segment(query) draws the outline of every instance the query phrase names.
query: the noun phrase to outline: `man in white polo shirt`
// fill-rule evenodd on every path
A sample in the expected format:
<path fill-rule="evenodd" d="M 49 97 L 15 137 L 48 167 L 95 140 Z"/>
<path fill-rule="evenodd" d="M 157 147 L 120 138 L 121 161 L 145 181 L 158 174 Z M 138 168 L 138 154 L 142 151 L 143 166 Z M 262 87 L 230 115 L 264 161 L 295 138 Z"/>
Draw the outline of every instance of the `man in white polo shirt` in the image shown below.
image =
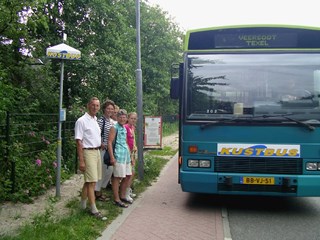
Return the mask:
<path fill-rule="evenodd" d="M 82 189 L 81 198 L 81 205 L 83 209 L 86 209 L 87 200 L 88 198 L 91 209 L 91 214 L 99 219 L 106 220 L 107 218 L 102 215 L 98 210 L 95 203 L 95 196 L 94 192 L 96 183 L 101 177 L 101 159 L 100 155 L 101 139 L 101 133 L 100 128 L 98 124 L 96 115 L 100 109 L 100 102 L 98 98 L 92 97 L 87 105 L 88 111 L 81 117 L 76 121 L 75 128 L 75 136 L 77 147 L 77 151 L 79 162 L 79 170 L 84 173 L 84 184 Z"/>

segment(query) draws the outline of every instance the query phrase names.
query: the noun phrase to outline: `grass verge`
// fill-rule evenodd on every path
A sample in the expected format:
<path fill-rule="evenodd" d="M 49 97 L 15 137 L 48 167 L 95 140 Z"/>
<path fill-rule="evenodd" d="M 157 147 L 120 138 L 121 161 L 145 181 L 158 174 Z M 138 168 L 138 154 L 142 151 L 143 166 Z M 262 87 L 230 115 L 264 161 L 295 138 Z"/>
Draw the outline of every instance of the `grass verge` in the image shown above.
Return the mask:
<path fill-rule="evenodd" d="M 34 217 L 30 223 L 20 229 L 16 236 L 4 236 L 0 237 L 0 240 L 52 240 L 62 240 L 77 239 L 90 240 L 97 239 L 101 233 L 118 215 L 122 213 L 122 209 L 114 205 L 111 200 L 104 202 L 97 202 L 97 207 L 104 215 L 108 217 L 107 221 L 98 220 L 91 216 L 85 211 L 80 209 L 79 204 L 79 198 L 75 198 L 68 202 L 67 206 L 69 210 L 69 214 L 58 219 L 54 216 L 52 204 L 56 201 L 52 201 L 45 213 Z M 171 148 L 166 146 L 161 150 L 150 150 L 144 154 L 144 178 L 142 181 L 134 180 L 134 192 L 138 195 L 145 191 L 147 187 L 151 185 L 157 178 L 170 157 L 174 155 L 177 152 Z M 112 200 L 112 191 L 108 189 L 104 193 Z"/>

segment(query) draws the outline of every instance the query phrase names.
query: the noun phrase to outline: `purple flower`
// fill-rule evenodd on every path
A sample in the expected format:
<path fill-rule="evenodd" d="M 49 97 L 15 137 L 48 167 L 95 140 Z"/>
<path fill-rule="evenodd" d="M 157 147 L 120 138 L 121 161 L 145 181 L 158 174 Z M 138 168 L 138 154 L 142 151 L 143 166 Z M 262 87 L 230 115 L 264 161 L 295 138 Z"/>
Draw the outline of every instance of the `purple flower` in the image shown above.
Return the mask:
<path fill-rule="evenodd" d="M 29 136 L 34 137 L 35 137 L 35 133 L 36 132 L 32 131 L 30 133 L 29 131 Z"/>
<path fill-rule="evenodd" d="M 53 163 L 53 167 L 56 168 L 57 168 L 57 162 L 55 160 Z"/>
<path fill-rule="evenodd" d="M 41 166 L 42 161 L 40 160 L 42 159 L 38 159 L 35 161 L 36 165 Z"/>

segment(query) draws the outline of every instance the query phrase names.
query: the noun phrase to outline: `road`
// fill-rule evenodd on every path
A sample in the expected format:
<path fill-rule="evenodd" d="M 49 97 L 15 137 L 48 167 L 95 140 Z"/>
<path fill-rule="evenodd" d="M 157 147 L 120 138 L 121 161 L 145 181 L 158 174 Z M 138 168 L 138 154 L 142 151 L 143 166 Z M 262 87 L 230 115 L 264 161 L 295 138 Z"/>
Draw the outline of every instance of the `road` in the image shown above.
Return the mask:
<path fill-rule="evenodd" d="M 232 240 L 320 240 L 320 198 L 290 198 L 243 196 L 220 196 L 200 194 L 189 194 L 188 199 L 190 209 L 194 210 L 198 208 L 205 209 L 210 212 L 213 208 L 226 211 L 228 215 L 228 223 Z"/>
<path fill-rule="evenodd" d="M 320 198 L 287 198 L 265 197 L 233 197 L 224 197 L 224 205 L 228 212 L 228 217 L 232 240 L 288 240 L 299 240 L 303 239 L 312 240 L 320 240 Z"/>

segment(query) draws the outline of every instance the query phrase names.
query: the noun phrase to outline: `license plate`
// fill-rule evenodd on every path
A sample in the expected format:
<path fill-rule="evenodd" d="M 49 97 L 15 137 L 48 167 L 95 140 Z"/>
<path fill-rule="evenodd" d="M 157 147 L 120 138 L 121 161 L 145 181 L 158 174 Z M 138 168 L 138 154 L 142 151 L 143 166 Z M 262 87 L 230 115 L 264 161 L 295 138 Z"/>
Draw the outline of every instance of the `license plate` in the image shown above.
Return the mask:
<path fill-rule="evenodd" d="M 243 177 L 240 179 L 240 183 L 243 184 L 247 184 L 264 185 L 274 185 L 275 183 L 274 177 Z"/>

